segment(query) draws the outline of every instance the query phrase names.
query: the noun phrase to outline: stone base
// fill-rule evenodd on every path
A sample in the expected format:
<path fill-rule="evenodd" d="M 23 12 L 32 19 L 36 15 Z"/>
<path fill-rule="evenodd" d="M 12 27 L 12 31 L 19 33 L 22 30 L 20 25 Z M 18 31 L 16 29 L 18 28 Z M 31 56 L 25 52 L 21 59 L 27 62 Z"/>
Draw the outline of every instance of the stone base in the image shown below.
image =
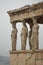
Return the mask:
<path fill-rule="evenodd" d="M 10 51 L 10 65 L 43 65 L 43 50 L 33 50 L 35 51 L 31 50 L 23 50 L 19 51 Z"/>

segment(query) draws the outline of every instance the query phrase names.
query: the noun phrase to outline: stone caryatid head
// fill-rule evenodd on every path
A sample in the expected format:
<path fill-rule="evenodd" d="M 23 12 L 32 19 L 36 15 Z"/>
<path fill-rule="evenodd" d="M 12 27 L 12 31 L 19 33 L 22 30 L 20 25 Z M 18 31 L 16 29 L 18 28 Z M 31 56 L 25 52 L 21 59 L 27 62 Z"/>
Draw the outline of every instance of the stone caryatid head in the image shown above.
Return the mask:
<path fill-rule="evenodd" d="M 26 22 L 22 22 L 23 26 L 26 27 L 27 27 L 26 24 Z"/>
<path fill-rule="evenodd" d="M 12 28 L 16 28 L 16 23 L 15 21 L 12 25 Z"/>

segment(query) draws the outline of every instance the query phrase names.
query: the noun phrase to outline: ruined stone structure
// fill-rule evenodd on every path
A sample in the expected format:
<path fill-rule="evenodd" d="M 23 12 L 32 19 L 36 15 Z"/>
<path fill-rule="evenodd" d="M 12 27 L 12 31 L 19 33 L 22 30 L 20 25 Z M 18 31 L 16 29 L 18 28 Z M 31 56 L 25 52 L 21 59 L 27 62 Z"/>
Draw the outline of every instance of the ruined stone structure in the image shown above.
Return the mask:
<path fill-rule="evenodd" d="M 39 37 L 38 39 L 39 35 L 39 28 L 40 28 L 38 24 L 43 24 L 43 2 L 41 2 L 36 4 L 30 5 L 29 5 L 22 7 L 18 9 L 13 10 L 6 12 L 9 14 L 10 18 L 10 22 L 12 25 L 13 29 L 11 37 L 12 41 L 12 51 L 10 51 L 10 65 L 43 65 L 43 50 L 39 49 L 39 41 L 38 43 Z M 17 23 L 20 22 L 24 25 L 23 26 L 21 34 L 21 50 L 19 51 L 16 50 L 17 39 L 17 35 L 18 29 L 17 31 L 16 23 Z M 26 50 L 26 43 L 28 36 L 29 38 L 29 40 L 30 50 Z M 26 25 L 27 22 L 30 27 L 29 36 L 28 35 L 28 29 Z"/>

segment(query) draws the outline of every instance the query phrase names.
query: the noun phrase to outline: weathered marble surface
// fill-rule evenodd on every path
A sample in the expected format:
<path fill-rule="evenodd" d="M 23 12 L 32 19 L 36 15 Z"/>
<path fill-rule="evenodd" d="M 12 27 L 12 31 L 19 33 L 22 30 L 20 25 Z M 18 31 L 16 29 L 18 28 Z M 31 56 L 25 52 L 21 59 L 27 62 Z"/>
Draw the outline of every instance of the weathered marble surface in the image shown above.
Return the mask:
<path fill-rule="evenodd" d="M 16 50 L 17 38 L 17 33 L 18 31 L 16 27 L 16 23 L 14 23 L 13 25 L 12 23 L 12 28 L 13 28 L 11 36 L 12 44 L 12 51 L 15 51 Z"/>
<path fill-rule="evenodd" d="M 33 50 L 38 49 L 39 49 L 39 37 L 38 39 L 39 35 L 39 26 L 37 22 L 37 19 L 35 18 L 33 18 L 33 22 L 32 31 L 31 35 L 30 42 L 31 45 Z"/>
<path fill-rule="evenodd" d="M 23 25 L 21 33 L 21 48 L 22 50 L 26 50 L 26 45 L 28 34 L 28 29 L 25 22 L 21 24 L 23 24 Z"/>
<path fill-rule="evenodd" d="M 21 51 L 10 51 L 10 65 L 43 65 L 43 50 L 33 50 L 35 51 L 29 50 L 25 50 Z"/>

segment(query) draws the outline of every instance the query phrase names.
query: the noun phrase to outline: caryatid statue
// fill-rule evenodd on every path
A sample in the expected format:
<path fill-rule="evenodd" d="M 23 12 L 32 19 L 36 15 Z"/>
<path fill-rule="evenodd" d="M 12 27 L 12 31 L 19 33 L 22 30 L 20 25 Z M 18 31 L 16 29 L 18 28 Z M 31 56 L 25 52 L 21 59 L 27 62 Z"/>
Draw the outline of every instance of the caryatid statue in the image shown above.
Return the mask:
<path fill-rule="evenodd" d="M 18 32 L 16 27 L 16 23 L 14 23 L 13 25 L 12 23 L 12 28 L 13 28 L 11 36 L 12 42 L 12 51 L 15 51 L 16 50 L 16 46 L 17 42 L 16 44 L 17 40 L 17 32 Z"/>
<path fill-rule="evenodd" d="M 32 49 L 34 50 L 39 48 L 38 45 L 38 36 L 39 26 L 37 22 L 37 19 L 35 18 L 33 18 L 33 23 L 32 30 L 31 39 Z"/>
<path fill-rule="evenodd" d="M 29 36 L 29 44 L 31 50 L 32 48 L 31 39 L 32 33 L 32 29 L 33 23 L 29 23 L 30 28 L 28 38 Z"/>
<path fill-rule="evenodd" d="M 24 50 L 26 49 L 26 44 L 28 33 L 28 29 L 25 22 L 22 23 L 23 25 L 21 36 L 21 49 Z"/>

